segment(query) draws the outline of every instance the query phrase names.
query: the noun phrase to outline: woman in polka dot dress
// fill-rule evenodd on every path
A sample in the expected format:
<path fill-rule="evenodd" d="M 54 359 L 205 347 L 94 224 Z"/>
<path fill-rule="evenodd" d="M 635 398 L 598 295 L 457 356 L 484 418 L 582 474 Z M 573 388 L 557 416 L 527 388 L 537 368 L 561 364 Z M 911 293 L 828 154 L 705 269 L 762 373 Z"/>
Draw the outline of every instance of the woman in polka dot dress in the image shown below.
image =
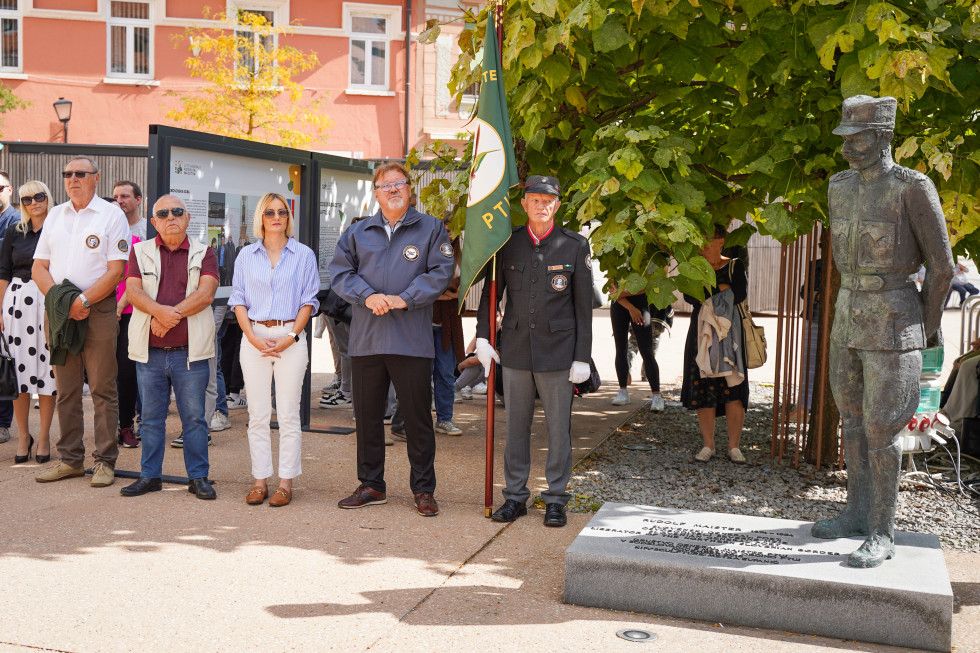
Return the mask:
<path fill-rule="evenodd" d="M 39 463 L 50 461 L 50 444 L 49 433 L 55 406 L 55 384 L 44 328 L 44 298 L 31 276 L 34 252 L 50 203 L 50 191 L 42 181 L 29 181 L 19 188 L 22 218 L 20 222 L 9 227 L 0 246 L 0 299 L 2 303 L 0 326 L 17 369 L 17 379 L 20 386 L 20 395 L 13 403 L 19 438 L 15 463 L 25 463 L 29 458 L 34 439 L 29 432 L 29 412 L 32 393 L 39 395 L 40 413 L 40 430 L 37 442 L 36 458 Z"/>

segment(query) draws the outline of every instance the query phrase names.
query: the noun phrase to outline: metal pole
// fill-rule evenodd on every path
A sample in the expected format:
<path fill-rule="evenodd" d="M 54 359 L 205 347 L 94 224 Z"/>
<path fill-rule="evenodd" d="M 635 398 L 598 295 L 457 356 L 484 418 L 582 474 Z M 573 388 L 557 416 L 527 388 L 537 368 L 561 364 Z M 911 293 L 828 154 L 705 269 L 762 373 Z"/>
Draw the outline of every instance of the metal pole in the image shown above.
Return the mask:
<path fill-rule="evenodd" d="M 771 457 L 776 458 L 781 462 L 782 458 L 782 448 L 779 444 L 782 433 L 782 422 L 779 417 L 780 409 L 780 401 L 783 339 L 783 331 L 786 296 L 787 245 L 780 245 L 780 263 L 779 282 L 776 337 L 776 355 L 774 375 L 774 380 L 772 430 Z"/>
<path fill-rule="evenodd" d="M 495 364 L 491 363 L 490 368 L 487 372 L 487 388 L 485 462 L 485 517 L 489 518 L 492 512 L 493 498 L 494 437 L 495 379 Z M 490 260 L 491 272 L 489 295 L 488 322 L 490 326 L 488 340 L 491 347 L 496 348 L 496 319 L 497 297 L 496 262 L 496 255 Z"/>

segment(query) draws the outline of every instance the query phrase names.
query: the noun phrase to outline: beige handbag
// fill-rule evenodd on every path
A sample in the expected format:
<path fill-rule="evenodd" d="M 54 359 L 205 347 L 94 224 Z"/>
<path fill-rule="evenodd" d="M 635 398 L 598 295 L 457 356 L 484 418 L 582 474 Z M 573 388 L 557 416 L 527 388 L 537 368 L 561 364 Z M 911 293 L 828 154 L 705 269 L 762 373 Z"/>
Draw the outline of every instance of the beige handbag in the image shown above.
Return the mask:
<path fill-rule="evenodd" d="M 763 327 L 755 325 L 746 299 L 737 305 L 742 323 L 745 347 L 744 356 L 745 362 L 748 369 L 755 369 L 763 366 L 767 359 L 767 345 Z M 733 273 L 735 258 L 729 262 L 729 274 Z"/>

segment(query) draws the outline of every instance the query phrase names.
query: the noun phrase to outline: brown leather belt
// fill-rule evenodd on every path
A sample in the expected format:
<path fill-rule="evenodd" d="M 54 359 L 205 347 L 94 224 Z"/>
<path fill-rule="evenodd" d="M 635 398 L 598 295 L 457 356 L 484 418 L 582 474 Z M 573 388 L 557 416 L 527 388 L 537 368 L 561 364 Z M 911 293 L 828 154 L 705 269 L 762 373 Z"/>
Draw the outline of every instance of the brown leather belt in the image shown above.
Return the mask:
<path fill-rule="evenodd" d="M 252 320 L 253 324 L 262 325 L 267 327 L 282 326 L 293 323 L 295 320 L 270 320 L 262 321 Z"/>

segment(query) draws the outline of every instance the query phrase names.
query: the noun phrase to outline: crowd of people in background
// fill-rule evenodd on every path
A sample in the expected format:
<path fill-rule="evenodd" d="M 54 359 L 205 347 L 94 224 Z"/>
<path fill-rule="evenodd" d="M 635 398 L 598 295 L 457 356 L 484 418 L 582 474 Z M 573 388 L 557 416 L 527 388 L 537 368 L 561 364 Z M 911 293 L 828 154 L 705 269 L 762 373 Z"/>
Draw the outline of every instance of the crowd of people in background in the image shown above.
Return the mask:
<path fill-rule="evenodd" d="M 148 239 L 141 188 L 134 181 L 117 180 L 110 198 L 96 195 L 101 176 L 94 158 L 79 155 L 67 162 L 63 174 L 67 202 L 54 206 L 47 185 L 29 180 L 18 188 L 20 211 L 11 207 L 12 181 L 0 170 L 0 332 L 17 366 L 18 397 L 0 404 L 0 442 L 8 440 L 13 417 L 19 430 L 15 464 L 52 459 L 51 425 L 56 408 L 59 417 L 58 464 L 35 477 L 40 484 L 86 475 L 82 394 L 91 394 L 95 417 L 92 487 L 111 486 L 119 447 L 141 448 L 141 478 L 120 490 L 125 497 L 161 490 L 167 416 L 172 397 L 176 402 L 182 430 L 169 446 L 183 449 L 189 492 L 201 499 L 217 498 L 209 476 L 210 433 L 230 428 L 229 410 L 246 409 L 253 484 L 244 499 L 250 505 L 287 506 L 293 499 L 293 482 L 302 472 L 301 392 L 309 363 L 306 326 L 317 315 L 316 337 L 328 332 L 335 368 L 334 382 L 322 390 L 321 409 L 352 407 L 357 431 L 357 488 L 337 505 L 347 510 L 386 503 L 385 446 L 405 440 L 411 467 L 410 483 L 419 515 L 436 516 L 435 435 L 462 436 L 454 420 L 454 403 L 491 392 L 507 407 L 504 503 L 491 517 L 507 523 L 527 514 L 531 420 L 539 397 L 549 424 L 545 526 L 564 526 L 571 464 L 571 408 L 573 397 L 590 378 L 594 287 L 588 239 L 555 224 L 562 193 L 558 179 L 537 174 L 528 177 L 522 202 L 530 222 L 516 229 L 498 257 L 498 296 L 494 299 L 485 285 L 474 339 L 465 346 L 458 306 L 461 243 L 450 238 L 448 223 L 417 210 L 408 171 L 397 162 L 378 166 L 373 180 L 379 212 L 353 220 L 340 237 L 332 261 L 318 261 L 314 252 L 296 240 L 294 216 L 285 197 L 269 192 L 258 201 L 253 221 L 254 244 L 221 232 L 205 242 L 187 235 L 191 214 L 179 196 L 157 197 L 149 216 L 156 234 Z M 727 416 L 729 459 L 744 463 L 738 444 L 749 393 L 745 362 L 731 352 L 742 349 L 740 330 L 717 330 L 748 292 L 743 263 L 723 256 L 724 226 L 700 252 L 716 270 L 717 282 L 703 301 L 686 297 L 695 307 L 684 353 L 683 405 L 697 413 L 704 444 L 694 459 L 704 463 L 714 455 L 714 416 Z M 609 292 L 619 391 L 613 405 L 629 404 L 631 331 L 650 391 L 649 410 L 664 411 L 656 353 L 660 334 L 671 324 L 672 311 L 651 306 L 643 294 L 620 292 L 610 278 Z M 268 485 L 275 474 L 271 422 L 273 410 L 278 424 L 278 486 L 271 494 Z M 27 424 L 33 396 L 42 415 L 36 441 Z M 321 293 L 319 266 L 329 265 L 331 288 Z M 213 301 L 221 285 L 232 287 L 227 303 Z M 493 326 L 487 320 L 491 303 L 504 309 Z M 497 387 L 488 387 L 488 370 L 497 366 Z M 489 346 L 490 326 L 496 331 L 497 347 Z"/>

